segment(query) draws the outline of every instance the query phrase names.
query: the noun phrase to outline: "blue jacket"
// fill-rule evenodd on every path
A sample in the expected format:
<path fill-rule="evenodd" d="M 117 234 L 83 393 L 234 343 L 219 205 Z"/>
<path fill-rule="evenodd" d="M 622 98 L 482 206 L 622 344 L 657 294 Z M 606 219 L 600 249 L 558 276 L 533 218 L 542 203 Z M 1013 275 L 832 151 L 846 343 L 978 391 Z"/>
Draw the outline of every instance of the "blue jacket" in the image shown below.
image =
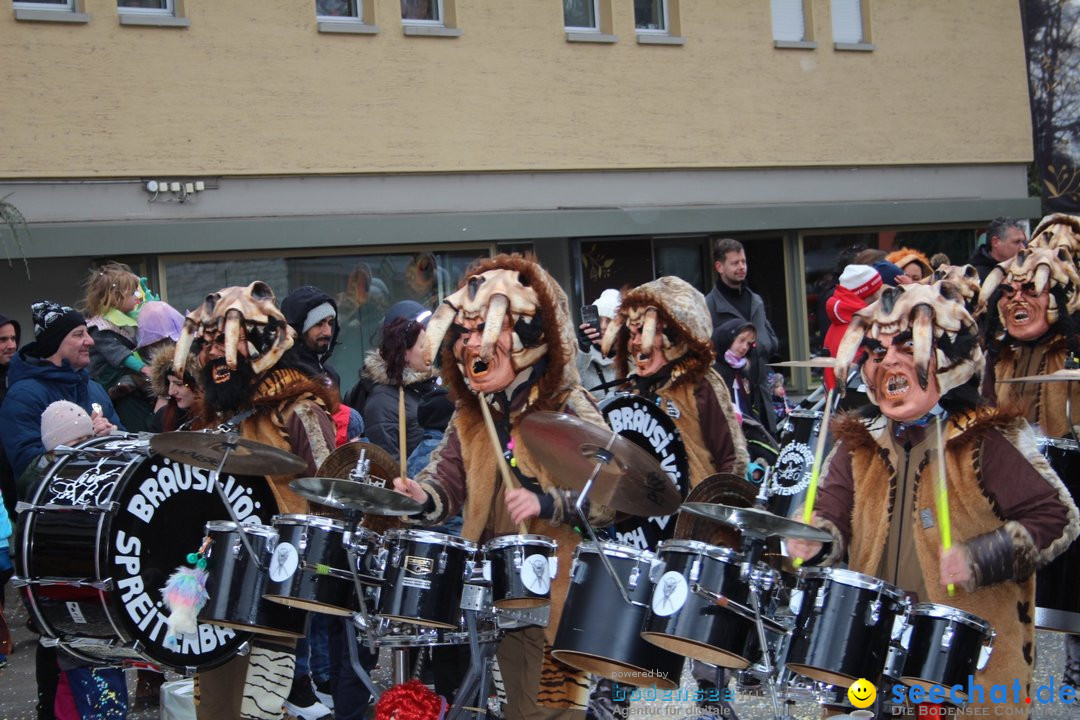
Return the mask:
<path fill-rule="evenodd" d="M 51 403 L 60 400 L 72 401 L 91 414 L 94 402 L 100 404 L 105 415 L 117 428 L 124 429 L 103 386 L 90 379 L 87 369 L 75 370 L 65 361 L 60 367 L 40 358 L 25 356 L 25 347 L 12 357 L 8 373 L 8 391 L 0 411 L 0 433 L 5 451 L 11 463 L 15 477 L 19 477 L 30 463 L 45 452 L 41 437 L 41 415 Z"/>

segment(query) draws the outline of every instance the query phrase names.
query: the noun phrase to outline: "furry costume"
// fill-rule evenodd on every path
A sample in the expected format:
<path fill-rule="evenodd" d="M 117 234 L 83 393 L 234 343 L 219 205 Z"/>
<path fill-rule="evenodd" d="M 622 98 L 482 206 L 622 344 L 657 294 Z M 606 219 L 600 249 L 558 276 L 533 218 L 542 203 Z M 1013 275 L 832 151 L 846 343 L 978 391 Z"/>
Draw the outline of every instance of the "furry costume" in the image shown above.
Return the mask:
<path fill-rule="evenodd" d="M 431 509 L 416 519 L 422 525 L 436 525 L 462 512 L 464 523 L 461 536 L 473 542 L 519 532 L 506 511 L 504 489 L 476 393 L 471 389 L 452 349 L 461 329 L 450 324 L 465 316 L 486 318 L 486 329 L 497 335 L 504 319 L 492 320 L 491 309 L 503 302 L 514 336 L 512 355 L 517 372 L 534 372 L 512 401 L 492 397 L 492 416 L 500 431 L 512 438 L 517 471 L 526 478 L 534 478 L 554 508 L 550 520 L 533 517 L 528 523 L 528 532 L 549 536 L 558 542 L 560 575 L 552 582 L 550 614 L 539 703 L 548 707 L 583 708 L 588 689 L 587 676 L 550 659 L 550 643 L 556 633 L 569 582 L 568 569 L 580 537 L 573 527 L 575 494 L 565 489 L 554 474 L 534 461 L 520 435 L 520 421 L 529 413 L 543 409 L 567 412 L 600 426 L 605 424 L 591 397 L 580 384 L 575 362 L 576 340 L 565 294 L 541 266 L 520 257 L 503 255 L 477 262 L 467 273 L 465 287 L 446 299 L 428 322 L 428 337 L 432 353 L 441 346 L 443 376 L 458 404 L 447 433 L 416 480 L 430 497 Z M 590 506 L 590 523 L 607 525 L 614 516 L 607 508 Z"/>
<path fill-rule="evenodd" d="M 628 331 L 625 326 L 629 318 L 654 316 L 653 333 L 658 326 L 663 334 L 663 351 L 671 373 L 652 390 L 663 402 L 681 434 L 687 455 L 691 489 L 707 477 L 717 473 L 745 474 L 749 458 L 744 437 L 734 413 L 732 401 L 723 379 L 713 367 L 712 330 L 711 316 L 701 293 L 688 283 L 676 277 L 662 277 L 632 290 L 624 297 L 616 317 L 608 327 L 602 343 L 605 353 L 615 344 L 617 377 L 626 378 L 629 366 Z M 729 464 L 714 457 L 714 449 L 705 434 L 724 433 L 724 428 L 702 428 L 700 409 L 703 403 L 710 402 L 705 394 L 711 394 L 721 410 L 734 446 L 734 458 Z M 643 330 L 643 345 L 649 322 Z M 650 336 L 647 345 L 652 345 Z"/>
<path fill-rule="evenodd" d="M 861 573 L 900 578 L 914 570 L 929 601 L 962 609 L 989 621 L 997 633 L 990 662 L 976 677 L 989 694 L 991 684 L 1010 684 L 1017 678 L 1029 690 L 1034 664 L 1034 573 L 1074 541 L 1080 522 L 1069 493 L 1039 452 L 1025 421 L 996 410 L 975 410 L 964 399 L 978 382 L 984 365 L 974 322 L 955 289 L 939 283 L 887 291 L 880 300 L 859 313 L 841 344 L 840 363 L 849 362 L 865 336 L 873 354 L 875 339 L 910 331 L 912 360 L 923 388 L 929 387 L 928 373 L 934 372 L 940 405 L 952 409 L 946 419 L 944 455 L 954 547 L 962 549 L 973 578 L 951 598 L 940 585 L 940 528 L 935 501 L 938 470 L 933 438 L 924 434 L 923 418 L 906 427 L 882 415 L 865 420 L 849 416 L 835 423 L 832 431 L 839 441 L 828 458 L 813 522 L 833 534 L 833 545 L 824 562 L 836 562 L 847 552 L 850 568 Z M 990 477 L 1001 484 L 1000 472 L 1012 472 L 983 461 L 991 440 L 1019 452 L 1023 476 L 1010 475 L 1008 508 L 1014 508 L 1012 517 L 1002 513 L 1003 494 L 987 490 Z M 872 356 L 861 369 L 871 401 L 879 405 L 882 388 L 873 386 L 867 372 Z M 906 498 L 898 489 L 901 485 L 912 493 L 911 516 L 896 515 Z M 896 555 L 882 559 L 890 542 L 897 542 Z M 1050 540 L 1040 547 L 1032 537 L 1034 532 Z M 912 543 L 917 569 L 908 559 Z M 910 446 L 896 439 L 899 433 Z"/>

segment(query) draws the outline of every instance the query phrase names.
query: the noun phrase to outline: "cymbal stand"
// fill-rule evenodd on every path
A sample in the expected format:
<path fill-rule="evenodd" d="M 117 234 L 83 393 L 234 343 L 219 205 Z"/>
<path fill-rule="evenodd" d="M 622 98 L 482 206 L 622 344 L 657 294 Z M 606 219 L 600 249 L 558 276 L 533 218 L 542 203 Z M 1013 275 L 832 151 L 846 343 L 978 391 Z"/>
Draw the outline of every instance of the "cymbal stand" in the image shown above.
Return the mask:
<path fill-rule="evenodd" d="M 227 461 L 232 452 L 237 446 L 239 436 L 235 429 L 225 429 L 224 451 L 222 457 L 216 468 L 211 470 L 210 479 L 230 518 L 237 526 L 238 535 L 248 554 L 260 569 L 266 570 L 260 560 L 260 556 L 255 550 L 243 529 L 243 525 L 236 513 L 226 493 L 223 485 L 220 481 L 220 476 Z"/>
<path fill-rule="evenodd" d="M 597 462 L 582 490 L 575 504 L 577 513 L 592 540 L 596 543 L 598 554 L 605 569 L 616 586 L 624 601 L 629 605 L 641 607 L 647 607 L 649 605 L 632 600 L 612 567 L 608 558 L 602 548 L 596 533 L 587 516 L 584 506 L 590 491 L 596 478 L 604 466 L 613 460 L 611 449 L 618 435 L 613 432 L 605 448 L 595 448 L 595 455 Z"/>
<path fill-rule="evenodd" d="M 766 671 L 766 685 L 776 720 L 784 720 L 785 716 L 782 712 L 777 694 L 777 686 L 776 669 L 770 656 L 770 650 L 767 640 L 761 612 L 761 604 L 759 596 L 761 589 L 760 580 L 752 572 L 750 586 L 750 599 L 754 614 L 754 621 Z"/>
<path fill-rule="evenodd" d="M 446 720 L 460 720 L 467 712 L 486 713 L 485 705 L 488 697 L 491 660 L 497 647 L 497 643 L 485 643 L 482 648 L 478 640 L 476 619 L 477 611 L 472 609 L 463 609 L 468 632 L 470 655 L 469 667 L 455 694 L 455 700 Z"/>

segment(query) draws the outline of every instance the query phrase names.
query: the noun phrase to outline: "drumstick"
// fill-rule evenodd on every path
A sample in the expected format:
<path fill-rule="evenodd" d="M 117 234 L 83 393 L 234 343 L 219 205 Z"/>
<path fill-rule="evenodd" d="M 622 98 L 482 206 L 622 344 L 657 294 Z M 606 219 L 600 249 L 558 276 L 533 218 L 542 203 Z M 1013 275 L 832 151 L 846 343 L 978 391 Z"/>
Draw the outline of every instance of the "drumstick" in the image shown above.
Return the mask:
<path fill-rule="evenodd" d="M 951 548 L 951 523 L 949 513 L 943 433 L 942 427 L 943 423 L 941 416 L 937 417 L 935 425 L 938 467 L 936 503 L 941 539 L 942 549 L 947 550 Z M 955 595 L 955 583 L 948 583 L 947 590 L 950 597 Z"/>
<path fill-rule="evenodd" d="M 399 438 L 399 453 L 400 475 L 403 479 L 406 477 L 407 461 L 406 422 L 406 416 L 405 393 L 404 386 L 399 386 L 399 401 L 398 405 L 399 417 L 398 440 Z"/>
<path fill-rule="evenodd" d="M 520 486 L 513 477 L 502 451 L 501 445 L 484 392 L 478 392 L 479 402 L 489 436 L 504 484 L 509 489 L 516 489 Z M 523 521 L 518 523 L 520 534 L 528 534 L 527 524 Z"/>
<path fill-rule="evenodd" d="M 833 390 L 830 389 L 826 394 L 823 415 L 815 449 L 814 463 L 811 470 L 811 474 L 807 490 L 806 501 L 803 514 L 803 523 L 811 524 L 812 515 L 823 458 L 825 441 L 828 433 L 828 428 L 831 412 Z M 795 568 L 801 567 L 803 560 L 797 557 L 793 561 Z"/>

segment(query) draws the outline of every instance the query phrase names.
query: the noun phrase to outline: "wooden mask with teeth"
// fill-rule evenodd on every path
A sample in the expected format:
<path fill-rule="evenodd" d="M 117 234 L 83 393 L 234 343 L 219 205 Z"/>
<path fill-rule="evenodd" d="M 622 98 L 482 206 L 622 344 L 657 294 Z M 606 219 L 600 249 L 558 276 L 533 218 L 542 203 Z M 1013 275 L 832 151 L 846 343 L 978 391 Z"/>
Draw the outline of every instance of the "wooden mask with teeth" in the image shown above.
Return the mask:
<path fill-rule="evenodd" d="M 1065 314 L 1070 315 L 1080 310 L 1080 280 L 1071 254 L 1064 248 L 1037 247 L 1020 251 L 1017 255 L 993 268 L 984 281 L 980 293 L 980 303 L 987 303 L 1001 284 L 1029 285 L 1036 296 L 1049 289 L 1062 288 L 1066 300 Z M 1051 325 L 1058 321 L 1061 310 L 1055 293 L 1051 291 L 1047 311 L 1047 321 Z M 1002 326 L 1006 324 L 1006 318 L 1001 317 Z"/>

